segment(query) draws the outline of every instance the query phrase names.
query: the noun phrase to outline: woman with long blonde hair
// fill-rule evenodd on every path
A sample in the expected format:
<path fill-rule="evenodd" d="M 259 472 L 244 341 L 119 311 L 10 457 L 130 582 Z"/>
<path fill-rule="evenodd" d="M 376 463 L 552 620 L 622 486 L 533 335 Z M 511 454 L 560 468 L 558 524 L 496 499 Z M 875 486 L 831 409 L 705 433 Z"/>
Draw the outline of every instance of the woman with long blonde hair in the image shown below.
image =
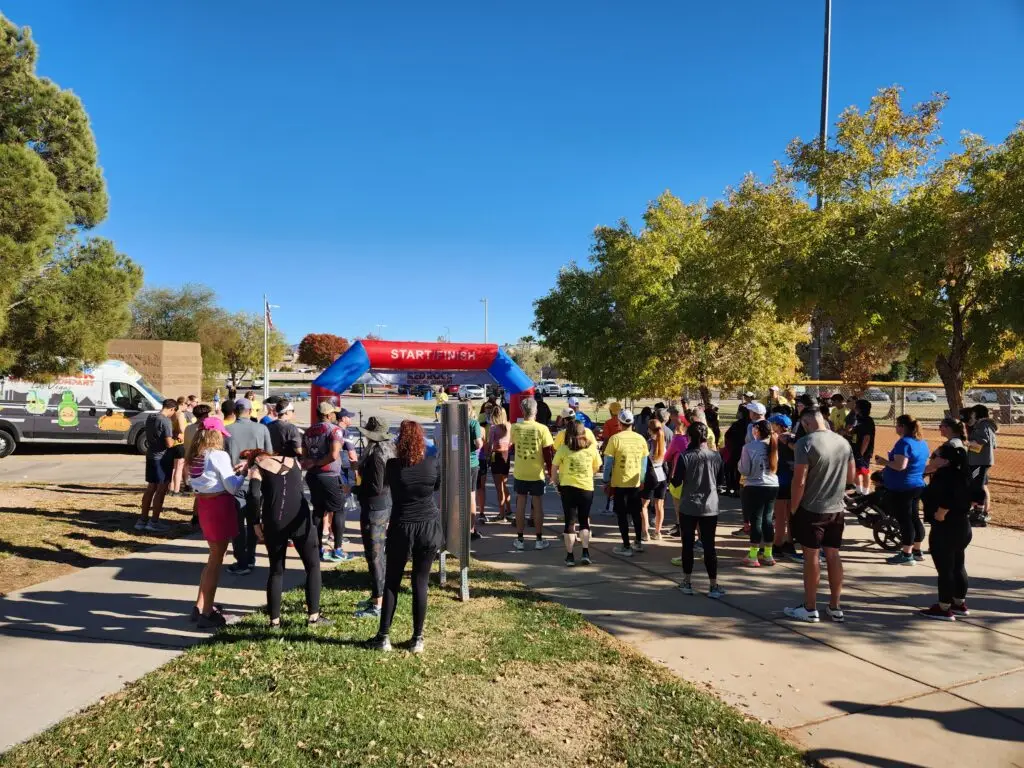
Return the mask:
<path fill-rule="evenodd" d="M 504 510 L 506 520 L 514 521 L 508 486 L 508 477 L 510 466 L 509 455 L 511 430 L 505 409 L 499 405 L 494 405 L 490 415 L 490 426 L 487 444 L 490 467 L 496 490 L 499 510 L 499 516 Z"/>
<path fill-rule="evenodd" d="M 657 418 L 651 418 L 648 423 L 648 434 L 649 458 L 642 496 L 643 513 L 642 518 L 643 540 L 661 540 L 662 536 L 661 532 L 665 513 L 665 497 L 667 493 L 668 479 L 665 463 L 667 448 L 663 421 Z M 655 514 L 654 532 L 649 531 L 648 507 L 653 504 Z"/>
<path fill-rule="evenodd" d="M 214 604 L 221 568 L 227 548 L 238 532 L 237 514 L 234 495 L 243 484 L 245 476 L 234 471 L 228 452 L 224 450 L 225 437 L 230 436 L 219 418 L 209 417 L 202 422 L 201 429 L 197 431 L 189 448 L 187 458 L 192 489 L 197 495 L 196 506 L 200 527 L 209 547 L 208 560 L 202 571 L 196 603 L 192 613 L 192 620 L 197 621 L 200 628 L 215 628 L 224 626 L 226 620 Z"/>

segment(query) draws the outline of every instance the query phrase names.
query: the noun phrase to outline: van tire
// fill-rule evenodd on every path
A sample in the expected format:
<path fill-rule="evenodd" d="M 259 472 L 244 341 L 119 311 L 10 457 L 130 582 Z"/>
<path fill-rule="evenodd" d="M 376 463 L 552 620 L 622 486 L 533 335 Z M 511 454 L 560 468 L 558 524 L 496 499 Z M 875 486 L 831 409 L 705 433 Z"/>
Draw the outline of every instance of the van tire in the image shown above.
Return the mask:
<path fill-rule="evenodd" d="M 15 451 L 17 444 L 16 438 L 12 433 L 5 429 L 0 429 L 0 459 L 4 458 L 10 455 Z"/>
<path fill-rule="evenodd" d="M 144 456 L 147 453 L 148 443 L 147 435 L 145 430 L 140 430 L 134 441 L 134 447 L 137 453 Z"/>

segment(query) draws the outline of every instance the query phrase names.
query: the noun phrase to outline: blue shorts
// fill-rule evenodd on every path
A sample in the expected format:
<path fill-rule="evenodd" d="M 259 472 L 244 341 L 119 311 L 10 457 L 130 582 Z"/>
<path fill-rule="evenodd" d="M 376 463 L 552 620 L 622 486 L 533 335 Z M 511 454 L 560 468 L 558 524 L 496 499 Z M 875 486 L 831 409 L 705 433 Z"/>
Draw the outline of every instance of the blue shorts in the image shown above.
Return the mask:
<path fill-rule="evenodd" d="M 167 450 L 162 453 L 157 455 L 151 454 L 146 454 L 145 469 L 145 479 L 147 483 L 158 484 L 169 484 L 172 478 L 175 456 L 173 450 Z"/>

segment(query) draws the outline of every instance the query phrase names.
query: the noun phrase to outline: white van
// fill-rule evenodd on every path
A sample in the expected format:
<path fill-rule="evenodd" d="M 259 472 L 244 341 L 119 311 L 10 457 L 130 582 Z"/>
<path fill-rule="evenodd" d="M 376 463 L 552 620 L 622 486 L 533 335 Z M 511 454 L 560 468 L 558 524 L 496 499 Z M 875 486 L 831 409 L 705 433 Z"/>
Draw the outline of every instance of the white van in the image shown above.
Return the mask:
<path fill-rule="evenodd" d="M 108 360 L 101 365 L 46 383 L 0 377 L 0 458 L 10 455 L 21 442 L 69 443 L 90 442 L 124 443 L 144 454 L 146 450 L 145 423 L 150 414 L 161 409 L 164 397 L 130 365 L 116 360 Z"/>

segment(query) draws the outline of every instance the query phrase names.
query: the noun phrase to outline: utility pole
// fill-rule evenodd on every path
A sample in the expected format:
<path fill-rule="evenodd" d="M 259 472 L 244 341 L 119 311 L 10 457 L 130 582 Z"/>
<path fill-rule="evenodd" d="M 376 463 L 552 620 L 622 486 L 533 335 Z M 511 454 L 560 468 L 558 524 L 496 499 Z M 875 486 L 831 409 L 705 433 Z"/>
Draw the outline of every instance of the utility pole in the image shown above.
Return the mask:
<path fill-rule="evenodd" d="M 271 313 L 271 308 L 278 308 L 279 305 L 270 305 L 266 294 L 264 294 L 264 332 L 263 377 L 263 400 L 269 398 L 269 330 L 273 328 Z"/>
<path fill-rule="evenodd" d="M 388 327 L 386 324 L 378 323 L 376 325 L 376 336 L 381 339 L 381 329 L 384 328 Z"/>
<path fill-rule="evenodd" d="M 446 330 L 445 338 L 447 343 L 451 343 L 450 327 L 449 326 L 445 326 Z"/>
<path fill-rule="evenodd" d="M 488 298 L 482 298 L 480 300 L 484 307 L 484 343 L 488 343 Z"/>
<path fill-rule="evenodd" d="M 823 161 L 827 142 L 830 66 L 831 0 L 825 0 L 822 79 L 819 143 Z M 820 309 L 816 309 L 812 318 L 812 332 L 810 366 L 810 372 L 812 380 L 819 380 L 821 375 L 821 360 L 823 329 Z M 816 193 L 816 210 L 821 211 L 824 205 L 820 177 L 823 169 L 819 167 L 819 181 Z"/>

